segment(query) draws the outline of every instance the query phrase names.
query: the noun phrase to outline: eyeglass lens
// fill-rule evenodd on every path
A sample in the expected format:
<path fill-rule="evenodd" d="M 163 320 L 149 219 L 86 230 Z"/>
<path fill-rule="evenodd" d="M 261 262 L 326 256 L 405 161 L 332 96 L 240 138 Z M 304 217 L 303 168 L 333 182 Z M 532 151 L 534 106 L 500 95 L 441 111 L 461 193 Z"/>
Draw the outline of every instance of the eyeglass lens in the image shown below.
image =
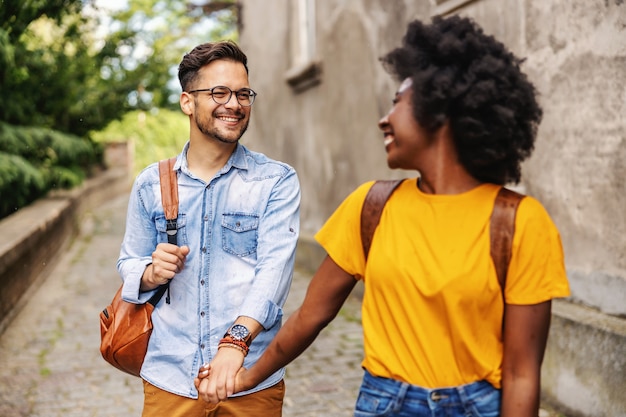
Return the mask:
<path fill-rule="evenodd" d="M 231 98 L 233 92 L 230 88 L 223 86 L 219 86 L 212 89 L 212 96 L 215 102 L 219 104 L 226 104 Z M 253 103 L 255 94 L 252 90 L 244 88 L 234 92 L 239 103 L 243 106 L 249 106 Z"/>

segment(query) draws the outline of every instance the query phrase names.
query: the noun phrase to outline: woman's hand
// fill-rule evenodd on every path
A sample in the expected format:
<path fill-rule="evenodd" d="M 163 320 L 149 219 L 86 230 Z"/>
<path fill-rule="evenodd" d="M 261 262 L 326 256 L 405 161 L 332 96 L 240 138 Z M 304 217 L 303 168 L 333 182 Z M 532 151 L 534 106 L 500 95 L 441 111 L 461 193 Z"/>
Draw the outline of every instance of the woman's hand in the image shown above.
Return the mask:
<path fill-rule="evenodd" d="M 198 372 L 197 376 L 194 380 L 194 384 L 197 390 L 199 390 L 199 387 L 202 380 L 206 378 L 210 375 L 210 364 L 206 363 L 201 366 L 201 367 Z"/>
<path fill-rule="evenodd" d="M 211 380 L 211 364 L 205 364 L 199 369 L 197 377 L 194 380 L 194 384 L 198 392 L 199 397 L 206 401 L 206 402 L 215 403 L 225 400 L 230 396 L 239 392 L 244 391 L 249 388 L 245 386 L 244 381 L 248 371 L 245 367 L 241 367 L 230 381 L 223 381 L 222 386 L 219 386 L 215 380 Z M 232 387 L 232 391 L 229 392 L 227 388 L 228 384 Z"/>

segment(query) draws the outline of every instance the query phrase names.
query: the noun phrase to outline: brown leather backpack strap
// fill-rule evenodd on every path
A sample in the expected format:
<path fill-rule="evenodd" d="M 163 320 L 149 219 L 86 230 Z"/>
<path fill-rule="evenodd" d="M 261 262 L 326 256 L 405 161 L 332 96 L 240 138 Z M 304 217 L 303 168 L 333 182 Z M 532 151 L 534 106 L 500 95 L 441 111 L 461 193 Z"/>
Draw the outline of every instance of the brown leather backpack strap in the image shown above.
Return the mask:
<path fill-rule="evenodd" d="M 508 189 L 502 187 L 496 197 L 490 223 L 490 230 L 491 256 L 493 260 L 501 290 L 504 298 L 504 293 L 507 273 L 512 253 L 512 243 L 515 232 L 515 220 L 517 209 L 521 201 L 525 196 Z"/>
<path fill-rule="evenodd" d="M 172 158 L 159 161 L 159 167 L 160 183 L 162 204 L 166 219 L 166 231 L 168 239 L 168 243 L 177 245 L 177 227 L 178 209 L 179 201 L 178 196 L 177 173 L 174 168 L 177 158 L 172 156 Z M 161 287 L 149 302 L 155 306 L 162 296 L 165 289 L 167 290 L 166 303 L 170 305 L 170 292 L 169 282 Z"/>
<path fill-rule="evenodd" d="M 178 216 L 178 203 L 179 205 L 178 197 L 177 174 L 173 169 L 176 162 L 176 157 L 162 160 L 159 163 L 160 185 L 161 189 L 162 203 L 165 213 L 166 219 L 176 219 Z"/>
<path fill-rule="evenodd" d="M 403 180 L 379 180 L 374 183 L 368 192 L 364 201 L 361 213 L 361 220 L 360 224 L 361 232 L 361 238 L 364 256 L 366 261 L 367 260 L 373 237 L 374 232 L 379 222 L 385 204 L 390 196 Z"/>

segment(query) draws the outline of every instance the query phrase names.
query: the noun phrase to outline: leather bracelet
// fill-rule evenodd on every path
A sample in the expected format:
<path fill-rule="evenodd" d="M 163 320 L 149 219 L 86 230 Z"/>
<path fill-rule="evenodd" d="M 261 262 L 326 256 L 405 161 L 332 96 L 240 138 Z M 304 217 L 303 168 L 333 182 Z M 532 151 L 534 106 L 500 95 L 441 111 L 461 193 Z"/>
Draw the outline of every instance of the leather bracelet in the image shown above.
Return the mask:
<path fill-rule="evenodd" d="M 223 347 L 232 348 L 236 349 L 240 351 L 244 354 L 244 357 L 247 356 L 248 352 L 249 351 L 243 348 L 245 347 L 243 347 L 238 344 L 227 342 L 223 342 L 225 343 L 221 343 L 218 345 L 218 349 L 222 348 Z"/>
<path fill-rule="evenodd" d="M 243 341 L 235 340 L 230 336 L 226 336 L 220 340 L 219 344 L 225 343 L 237 345 L 238 346 L 245 350 L 246 353 L 250 350 L 247 344 Z"/>
<path fill-rule="evenodd" d="M 239 340 L 234 340 L 230 338 L 226 337 L 222 339 L 218 345 L 225 344 L 234 345 L 240 347 L 247 355 L 250 350 L 250 348 L 245 344 L 247 343 Z"/>

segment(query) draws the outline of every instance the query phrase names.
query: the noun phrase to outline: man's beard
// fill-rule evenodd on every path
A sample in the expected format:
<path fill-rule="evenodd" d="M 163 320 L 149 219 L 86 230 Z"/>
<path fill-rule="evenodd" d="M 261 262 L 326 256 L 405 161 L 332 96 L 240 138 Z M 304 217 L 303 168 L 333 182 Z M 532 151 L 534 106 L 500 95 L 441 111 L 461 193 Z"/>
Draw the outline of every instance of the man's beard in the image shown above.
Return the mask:
<path fill-rule="evenodd" d="M 247 129 L 249 124 L 249 118 L 245 124 L 241 129 L 238 136 L 236 138 L 232 139 L 222 136 L 217 128 L 210 128 L 200 121 L 196 115 L 195 117 L 196 125 L 200 131 L 205 135 L 212 137 L 221 142 L 229 144 L 237 143 L 243 135 Z"/>

